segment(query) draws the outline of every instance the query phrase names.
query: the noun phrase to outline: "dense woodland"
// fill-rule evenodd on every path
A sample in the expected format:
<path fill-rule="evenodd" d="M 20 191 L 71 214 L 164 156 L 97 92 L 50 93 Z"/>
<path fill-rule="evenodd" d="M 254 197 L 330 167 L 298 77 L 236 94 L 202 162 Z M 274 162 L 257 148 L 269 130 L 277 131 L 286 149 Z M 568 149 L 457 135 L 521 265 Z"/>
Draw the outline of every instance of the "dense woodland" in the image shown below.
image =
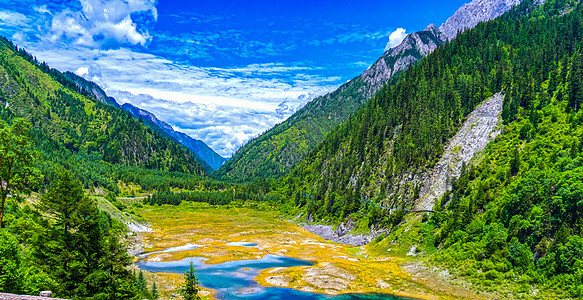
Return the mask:
<path fill-rule="evenodd" d="M 507 124 L 516 119 L 519 108 L 526 107 L 532 111 L 542 107 L 548 103 L 537 100 L 543 92 L 540 85 L 551 76 L 557 80 L 558 66 L 567 64 L 580 47 L 583 33 L 579 8 L 568 14 L 558 17 L 551 8 L 556 3 L 575 9 L 564 1 L 548 1 L 544 10 L 526 14 L 532 8 L 527 0 L 503 17 L 477 26 L 436 51 L 401 75 L 397 83 L 387 85 L 350 119 L 328 135 L 326 139 L 284 178 L 278 181 L 280 194 L 293 204 L 303 206 L 318 219 L 334 218 L 338 220 L 360 211 L 366 214 L 371 203 L 397 208 L 410 208 L 418 194 L 418 186 L 412 186 L 404 193 L 397 193 L 402 178 L 427 170 L 435 164 L 443 152 L 445 144 L 475 106 L 495 93 L 503 91 L 506 95 L 502 116 Z M 531 106 L 535 100 L 538 106 Z"/>
<path fill-rule="evenodd" d="M 424 226 L 419 232 L 426 253 L 433 261 L 458 270 L 477 284 L 498 290 L 511 280 L 519 286 L 514 292 L 530 294 L 533 285 L 542 285 L 554 292 L 577 298 L 583 296 L 583 255 L 581 203 L 581 137 L 583 86 L 581 80 L 583 24 L 583 10 L 577 1 L 548 1 L 538 11 L 531 1 L 526 1 L 501 18 L 477 26 L 436 51 L 401 76 L 397 83 L 387 85 L 350 119 L 327 136 L 326 140 L 279 183 L 278 192 L 290 207 L 300 207 L 317 219 L 341 221 L 348 217 L 358 220 L 362 229 L 380 224 L 390 228 L 402 219 L 402 211 L 384 212 L 374 204 L 400 209 L 411 208 L 418 196 L 418 186 L 411 187 L 407 194 L 390 193 L 403 177 L 427 170 L 437 162 L 445 144 L 476 105 L 494 93 L 501 92 L 506 95 L 502 115 L 504 123 L 503 133 L 488 148 L 478 164 L 467 167 L 459 180 L 453 183 L 453 191 L 445 195 L 436 206 L 437 213 L 423 218 Z M 407 234 L 401 228 L 387 239 L 378 238 L 379 248 L 387 247 Z"/>
<path fill-rule="evenodd" d="M 362 78 L 356 77 L 333 92 L 319 97 L 308 103 L 286 120 L 253 139 L 243 146 L 219 169 L 213 174 L 216 178 L 233 182 L 252 182 L 260 180 L 272 180 L 283 176 L 289 171 L 323 140 L 325 136 L 337 126 L 348 119 L 366 99 L 361 90 L 364 85 Z"/>
<path fill-rule="evenodd" d="M 88 193 L 106 193 L 113 204 L 123 185 L 132 184 L 148 192 L 144 205 L 178 204 L 183 201 L 206 202 L 216 206 L 237 202 L 270 202 L 289 215 L 300 213 L 335 225 L 352 218 L 357 224 L 356 231 L 382 227 L 388 231 L 374 241 L 372 247 L 384 254 L 391 247 L 419 246 L 417 251 L 430 262 L 454 270 L 481 288 L 521 295 L 533 295 L 533 286 L 567 297 L 583 297 L 583 127 L 583 7 L 573 0 L 547 0 L 540 9 L 536 0 L 527 0 L 500 18 L 463 33 L 391 81 L 352 116 L 336 116 L 345 122 L 334 129 L 321 127 L 316 119 L 308 123 L 299 116 L 275 128 L 304 139 L 305 130 L 317 130 L 325 141 L 308 140 L 304 152 L 312 142 L 319 145 L 298 163 L 276 161 L 254 162 L 247 166 L 239 159 L 222 170 L 238 169 L 252 178 L 283 177 L 275 180 L 263 179 L 254 183 L 236 184 L 211 178 L 188 150 L 114 106 L 103 103 L 63 74 L 47 66 L 3 38 L 0 44 L 0 166 L 2 206 L 0 248 L 0 292 L 35 293 L 49 288 L 56 296 L 93 299 L 153 299 L 142 277 L 127 270 L 131 261 L 123 242 L 127 233 L 125 225 L 99 209 Z M 453 189 L 438 200 L 433 213 L 418 215 L 407 213 L 419 196 L 419 184 L 405 180 L 429 171 L 443 153 L 445 144 L 477 105 L 498 91 L 504 93 L 503 130 L 474 164 L 465 167 L 460 178 L 453 181 Z M 272 152 L 287 151 L 283 140 L 271 140 Z M 219 177 L 240 180 L 219 171 Z M 14 156 L 18 172 L 11 173 Z M 271 133 L 250 143 L 274 137 Z M 251 154 L 250 161 L 259 159 Z"/>
<path fill-rule="evenodd" d="M 222 188 L 223 184 L 204 177 L 206 173 L 190 152 L 183 147 L 152 130 L 117 107 L 100 102 L 92 94 L 59 71 L 50 68 L 3 38 L 0 44 L 0 177 L 2 202 L 0 220 L 0 292 L 35 294 L 42 290 L 52 290 L 57 297 L 81 299 L 154 299 L 142 276 L 131 273 L 127 267 L 133 262 L 124 243 L 127 233 L 126 225 L 111 218 L 110 214 L 98 210 L 96 200 L 86 194 L 102 190 L 114 196 L 119 193 L 119 182 L 135 184 L 146 190 Z"/>

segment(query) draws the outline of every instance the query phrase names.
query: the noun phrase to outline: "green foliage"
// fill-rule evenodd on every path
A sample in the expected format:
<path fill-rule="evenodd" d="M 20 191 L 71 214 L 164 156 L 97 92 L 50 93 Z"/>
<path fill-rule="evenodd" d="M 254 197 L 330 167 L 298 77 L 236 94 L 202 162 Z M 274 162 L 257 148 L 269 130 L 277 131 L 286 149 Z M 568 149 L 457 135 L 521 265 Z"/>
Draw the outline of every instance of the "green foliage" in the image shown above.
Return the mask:
<path fill-rule="evenodd" d="M 20 292 L 21 283 L 22 277 L 20 273 L 22 259 L 20 246 L 19 245 L 17 239 L 4 229 L 0 229 L 0 292 L 6 292 L 11 293 Z"/>
<path fill-rule="evenodd" d="M 529 140 L 539 130 L 542 116 L 540 110 L 551 101 L 552 97 L 547 86 L 550 79 L 554 78 L 553 90 L 558 98 L 571 83 L 567 78 L 574 61 L 580 59 L 579 51 L 583 34 L 580 6 L 568 14 L 552 15 L 544 10 L 550 6 L 546 5 L 540 10 L 541 17 L 533 18 L 524 12 L 532 11 L 533 1 L 526 1 L 505 16 L 477 26 L 435 51 L 405 72 L 392 84 L 387 84 L 357 112 L 344 123 L 329 133 L 323 142 L 283 178 L 273 184 L 280 198 L 289 199 L 287 206 L 299 207 L 315 218 L 339 222 L 349 216 L 370 219 L 368 212 L 373 206 L 400 209 L 411 209 L 419 194 L 420 183 L 416 178 L 425 175 L 438 160 L 444 151 L 444 144 L 454 135 L 466 116 L 481 102 L 493 94 L 502 91 L 505 95 L 502 116 L 506 124 L 516 120 L 520 112 L 529 112 L 520 127 L 523 138 Z M 507 177 L 521 172 L 524 162 L 524 151 L 518 142 L 513 149 L 510 170 L 497 174 L 496 180 L 503 181 Z M 462 201 L 465 186 L 475 175 L 468 169 L 468 174 L 460 179 L 458 193 L 453 193 L 452 206 L 468 206 L 468 201 Z M 491 183 L 486 181 L 481 192 L 485 200 L 491 197 L 487 188 Z M 467 215 L 457 215 L 460 221 L 472 216 Z M 559 118 L 560 111 L 554 111 L 554 119 Z M 545 28 L 537 32 L 532 28 Z"/>
<path fill-rule="evenodd" d="M 152 287 L 151 293 L 154 300 L 157 300 L 159 296 L 156 284 L 156 282 L 153 282 Z"/>
<path fill-rule="evenodd" d="M 3 78 L 0 82 L 0 116 L 7 121 L 20 117 L 27 119 L 33 126 L 32 137 L 36 147 L 41 153 L 45 162 L 41 167 L 42 173 L 48 173 L 58 164 L 72 170 L 83 179 L 84 185 L 111 188 L 116 184 L 108 175 L 112 173 L 111 166 L 122 167 L 136 167 L 154 170 L 169 171 L 197 175 L 206 175 L 204 169 L 188 150 L 144 125 L 121 109 L 96 100 L 91 93 L 62 74 L 43 63 L 39 63 L 31 56 L 3 38 L 0 41 L 0 74 Z"/>
<path fill-rule="evenodd" d="M 529 295 L 533 286 L 542 286 L 545 292 L 563 297 L 578 298 L 583 297 L 583 246 L 582 231 L 583 217 L 581 213 L 583 193 L 583 149 L 579 140 L 583 133 L 580 125 L 583 119 L 579 101 L 567 96 L 580 79 L 568 75 L 577 73 L 581 59 L 580 45 L 565 47 L 567 52 L 554 54 L 555 60 L 549 59 L 548 66 L 530 82 L 531 92 L 516 93 L 508 102 L 512 103 L 521 96 L 520 104 L 513 112 L 506 115 L 507 123 L 502 133 L 490 146 L 478 164 L 458 181 L 435 209 L 440 211 L 429 221 L 436 226 L 438 236 L 433 246 L 443 249 L 431 255 L 433 261 L 458 270 L 472 281 L 483 286 L 492 286 L 492 290 L 508 289 L 516 295 Z M 536 22 L 550 22 L 544 31 L 555 31 L 557 26 L 563 35 L 577 34 L 564 28 L 568 26 L 574 30 L 583 24 L 582 6 L 571 6 L 572 13 L 558 17 L 544 13 L 554 11 L 557 4 L 574 5 L 569 1 L 548 1 L 539 13 L 546 18 L 538 18 Z M 511 89 L 523 89 L 512 85 Z"/>
<path fill-rule="evenodd" d="M 259 186 L 255 186 L 248 184 L 250 185 L 225 185 L 225 188 L 220 189 L 173 192 L 166 190 L 157 192 L 147 197 L 144 201 L 145 204 L 156 205 L 168 204 L 175 205 L 179 205 L 182 201 L 203 202 L 213 205 L 225 205 L 230 203 L 233 201 L 253 201 L 257 202 L 270 201 L 277 201 L 276 197 L 272 195 L 267 195 L 266 189 Z"/>
<path fill-rule="evenodd" d="M 361 77 L 356 77 L 333 92 L 312 100 L 282 123 L 278 124 L 241 147 L 222 167 L 213 174 L 217 177 L 226 180 L 240 182 L 250 182 L 261 180 L 278 178 L 284 175 L 289 171 L 323 140 L 326 135 L 352 115 L 368 97 L 360 90 L 365 84 Z"/>
<path fill-rule="evenodd" d="M 123 268 L 132 262 L 114 233 L 110 234 L 112 219 L 101 217 L 94 200 L 85 196 L 80 182 L 72 178 L 72 173 L 61 170 L 60 179 L 51 186 L 41 201 L 41 206 L 51 220 L 49 229 L 39 233 L 32 243 L 32 255 L 36 261 L 42 261 L 42 269 L 59 283 L 57 293 L 71 297 L 88 297 L 106 291 L 111 295 L 125 295 L 131 297 L 136 293 L 130 286 L 124 286 L 123 281 L 131 278 L 129 272 Z M 122 284 L 115 282 L 121 280 Z"/>
<path fill-rule="evenodd" d="M 38 180 L 40 176 L 37 169 L 33 167 L 35 153 L 33 149 L 34 146 L 29 135 L 30 123 L 23 119 L 15 119 L 10 126 L 0 119 L 0 195 L 1 199 L 0 216 L 0 230 L 2 227 L 5 210 L 5 204 L 8 194 L 26 191 L 30 188 L 31 184 Z"/>
<path fill-rule="evenodd" d="M 200 290 L 199 284 L 200 285 L 198 278 L 196 274 L 196 270 L 191 262 L 188 270 L 184 274 L 184 281 L 180 287 L 180 291 L 185 300 L 198 300 L 202 299 L 197 295 Z"/>
<path fill-rule="evenodd" d="M 148 289 L 139 290 L 133 283 L 141 279 L 134 276 L 126 269 L 132 261 L 120 239 L 125 226 L 118 224 L 108 215 L 98 210 L 95 201 L 85 195 L 80 182 L 68 171 L 60 170 L 57 180 L 50 184 L 46 194 L 42 197 L 38 209 L 26 205 L 22 207 L 14 201 L 8 201 L 6 229 L 0 231 L 0 290 L 17 293 L 37 294 L 42 290 L 52 290 L 57 296 L 78 299 L 135 299 L 152 298 Z"/>

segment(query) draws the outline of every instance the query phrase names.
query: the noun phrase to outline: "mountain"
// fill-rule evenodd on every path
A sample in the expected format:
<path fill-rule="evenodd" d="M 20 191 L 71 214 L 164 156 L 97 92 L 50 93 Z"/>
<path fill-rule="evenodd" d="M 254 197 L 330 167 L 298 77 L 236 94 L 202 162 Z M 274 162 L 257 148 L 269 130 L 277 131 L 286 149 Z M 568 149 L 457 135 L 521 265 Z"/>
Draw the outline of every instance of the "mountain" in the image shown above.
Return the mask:
<path fill-rule="evenodd" d="M 583 78 L 583 5 L 578 1 L 562 0 L 548 1 L 538 9 L 539 1 L 525 0 L 504 15 L 466 31 L 433 52 L 399 75 L 399 80 L 386 85 L 345 122 L 330 132 L 325 139 L 284 177 L 272 183 L 273 191 L 284 203 L 280 209 L 306 221 L 327 222 L 340 228 L 339 232 L 375 233 L 379 236 L 365 248 L 373 255 L 422 256 L 422 261 L 440 266 L 457 276 L 465 277 L 474 289 L 498 293 L 502 298 L 579 299 L 583 294 L 580 288 L 583 263 L 582 213 L 583 177 Z"/>
<path fill-rule="evenodd" d="M 101 102 L 115 107 L 119 107 L 119 105 L 113 97 L 109 97 L 101 87 L 95 83 L 87 80 L 82 77 L 75 74 L 71 72 L 67 71 L 67 72 L 62 73 L 65 78 L 72 82 L 77 86 L 77 90 L 82 91 L 87 91 L 84 93 L 92 96 L 97 100 Z"/>
<path fill-rule="evenodd" d="M 456 36 L 458 32 L 474 27 L 477 23 L 498 17 L 520 2 L 519 0 L 475 0 L 463 6 L 439 28 L 430 24 L 425 30 L 407 35 L 401 44 L 388 50 L 367 70 L 361 75 L 342 85 L 335 91 L 315 99 L 299 110 L 289 118 L 258 137 L 250 141 L 233 155 L 215 174 L 220 178 L 238 181 L 246 181 L 264 178 L 276 178 L 286 173 L 318 145 L 331 130 L 348 119 L 366 100 L 372 96 L 393 77 Z"/>
<path fill-rule="evenodd" d="M 305 208 L 314 219 L 336 218 L 340 220 L 362 209 L 366 211 L 368 202 L 394 209 L 415 209 L 420 201 L 419 209 L 431 210 L 434 202 L 446 188 L 437 188 L 437 184 L 447 186 L 459 175 L 463 166 L 498 134 L 496 117 L 500 114 L 506 123 L 510 122 L 522 107 L 532 106 L 530 97 L 539 91 L 535 83 L 540 84 L 553 68 L 561 64 L 564 56 L 570 57 L 582 42 L 577 37 L 578 25 L 559 35 L 566 25 L 560 24 L 535 35 L 520 24 L 526 18 L 516 11 L 527 11 L 533 1 L 528 1 L 515 11 L 500 19 L 481 24 L 435 50 L 412 67 L 401 73 L 398 81 L 387 84 L 346 121 L 331 131 L 322 142 L 278 182 L 287 198 Z M 566 36 L 557 47 L 553 46 L 558 36 Z M 534 35 L 528 39 L 520 39 L 528 35 Z M 426 193 L 437 195 L 427 198 Z M 521 54 L 512 54 L 521 49 Z"/>
<path fill-rule="evenodd" d="M 202 141 L 193 139 L 184 133 L 174 131 L 172 127 L 166 123 L 157 119 L 157 117 L 148 111 L 142 110 L 130 104 L 120 106 L 114 98 L 107 95 L 100 86 L 95 83 L 73 73 L 68 71 L 63 73 L 58 73 L 64 78 L 60 82 L 66 84 L 75 86 L 75 90 L 85 95 L 90 96 L 101 102 L 124 110 L 131 114 L 135 119 L 146 119 L 151 127 L 159 133 L 175 142 L 183 145 L 189 149 L 197 156 L 197 160 L 203 165 L 208 172 L 218 169 L 227 160 L 218 154 Z M 52 69 L 56 75 L 58 71 Z"/>
<path fill-rule="evenodd" d="M 197 162 L 195 156 L 181 145 L 172 141 L 142 124 L 120 108 L 112 105 L 114 101 L 102 95 L 95 96 L 94 92 L 100 90 L 97 86 L 72 75 L 51 68 L 45 63 L 40 63 L 24 50 L 18 48 L 5 38 L 0 38 L 0 116 L 6 121 L 19 117 L 27 118 L 32 124 L 34 141 L 47 164 L 40 166 L 44 174 L 54 174 L 54 165 L 64 167 L 75 172 L 76 176 L 89 188 L 95 186 L 105 187 L 111 191 L 117 191 L 117 180 L 130 178 L 144 169 L 150 170 L 169 171 L 199 176 L 207 174 L 201 164 Z"/>
<path fill-rule="evenodd" d="M 50 68 L 46 63 L 38 63 L 35 58 L 23 51 L 20 54 L 27 59 L 35 63 L 41 70 L 50 75 L 57 81 L 64 86 L 73 90 L 85 96 L 90 97 L 100 102 L 117 108 L 121 108 L 129 113 L 137 119 L 144 117 L 149 121 L 152 128 L 162 135 L 176 143 L 181 144 L 191 150 L 195 154 L 197 159 L 205 168 L 209 172 L 217 169 L 227 160 L 215 152 L 202 141 L 193 139 L 183 133 L 174 131 L 171 126 L 164 122 L 157 119 L 155 115 L 131 105 L 120 106 L 113 97 L 109 97 L 101 87 L 97 84 L 71 72 L 61 72 L 55 69 Z"/>
<path fill-rule="evenodd" d="M 153 114 L 145 110 L 139 108 L 129 103 L 121 105 L 121 108 L 129 113 L 136 118 L 146 121 L 161 129 L 161 130 L 179 143 L 185 146 L 200 158 L 214 170 L 216 170 L 228 160 L 218 154 L 205 143 L 203 141 L 194 139 L 184 133 L 175 131 L 170 125 L 160 120 Z"/>

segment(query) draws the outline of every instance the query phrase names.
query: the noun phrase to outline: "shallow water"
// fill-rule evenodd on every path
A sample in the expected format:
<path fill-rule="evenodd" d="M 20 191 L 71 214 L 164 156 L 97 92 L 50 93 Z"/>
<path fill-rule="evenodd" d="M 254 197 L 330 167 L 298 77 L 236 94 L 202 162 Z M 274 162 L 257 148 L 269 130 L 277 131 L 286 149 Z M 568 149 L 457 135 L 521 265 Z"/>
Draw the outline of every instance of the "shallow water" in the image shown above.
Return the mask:
<path fill-rule="evenodd" d="M 226 245 L 233 246 L 253 247 L 259 246 L 258 245 L 257 243 L 247 242 L 231 242 L 226 244 Z"/>
<path fill-rule="evenodd" d="M 197 270 L 198 277 L 202 286 L 216 291 L 216 298 L 225 300 L 236 299 L 260 300 L 283 299 L 317 300 L 322 299 L 345 300 L 352 299 L 356 300 L 365 299 L 408 299 L 391 295 L 375 294 L 361 294 L 327 295 L 304 292 L 288 288 L 266 287 L 260 285 L 253 279 L 264 269 L 279 267 L 308 266 L 313 265 L 313 262 L 293 258 L 270 255 L 265 255 L 262 259 L 233 261 L 214 265 L 205 264 L 205 258 L 194 257 L 177 261 L 159 262 L 143 260 L 137 263 L 138 267 L 146 271 L 157 273 L 183 273 L 188 269 L 191 261 Z"/>
<path fill-rule="evenodd" d="M 202 246 L 201 245 L 191 244 L 186 244 L 182 246 L 166 248 L 165 250 L 151 252 L 139 255 L 140 258 L 144 259 L 152 255 L 162 253 L 167 253 L 174 252 L 192 250 Z"/>

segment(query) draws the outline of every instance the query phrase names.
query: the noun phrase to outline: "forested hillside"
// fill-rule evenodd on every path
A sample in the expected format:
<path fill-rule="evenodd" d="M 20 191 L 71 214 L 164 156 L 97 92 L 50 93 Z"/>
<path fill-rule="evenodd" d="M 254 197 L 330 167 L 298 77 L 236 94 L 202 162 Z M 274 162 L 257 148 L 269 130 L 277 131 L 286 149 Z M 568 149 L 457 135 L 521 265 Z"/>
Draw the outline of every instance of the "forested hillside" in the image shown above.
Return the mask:
<path fill-rule="evenodd" d="M 139 184 L 141 188 L 167 190 L 173 187 L 204 186 L 210 182 L 204 178 L 205 171 L 192 154 L 182 146 L 157 133 L 116 106 L 95 84 L 83 80 L 72 74 L 62 73 L 43 64 L 2 37 L 0 46 L 0 292 L 35 294 L 43 290 L 52 290 L 56 296 L 78 299 L 136 299 L 153 298 L 143 278 L 132 273 L 127 268 L 132 262 L 123 241 L 126 237 L 127 226 L 97 208 L 97 201 L 85 193 L 108 193 L 107 197 L 117 205 L 115 195 L 119 192 L 120 182 Z"/>
<path fill-rule="evenodd" d="M 8 121 L 16 117 L 24 117 L 32 123 L 34 141 L 46 162 L 43 167 L 46 174 L 53 164 L 63 165 L 77 174 L 86 186 L 103 186 L 115 189 L 114 174 L 128 168 L 137 167 L 154 170 L 174 171 L 197 175 L 205 174 L 203 167 L 197 162 L 192 154 L 180 145 L 171 141 L 150 129 L 119 108 L 105 104 L 92 98 L 92 93 L 69 80 L 61 73 L 36 60 L 22 49 L 18 49 L 4 38 L 0 43 L 0 100 L 2 102 L 0 113 L 3 119 Z"/>
<path fill-rule="evenodd" d="M 381 253 L 422 253 L 433 263 L 441 264 L 468 278 L 482 289 L 524 297 L 559 295 L 576 298 L 583 296 L 581 281 L 583 258 L 581 196 L 583 192 L 581 166 L 583 151 L 581 124 L 583 112 L 580 108 L 583 98 L 582 66 L 583 8 L 578 1 L 552 0 L 535 10 L 537 1 L 526 1 L 503 17 L 478 26 L 436 51 L 400 77 L 398 83 L 386 86 L 349 120 L 331 133 L 326 140 L 287 176 L 278 182 L 281 199 L 289 199 L 286 210 L 299 207 L 316 219 L 337 222 L 354 219 L 361 230 L 369 230 L 372 225 L 389 228 L 389 237 L 381 236 L 368 247 Z M 412 208 L 417 199 L 423 173 L 440 157 L 445 143 L 456 131 L 462 120 L 480 102 L 498 91 L 505 94 L 502 132 L 473 163 L 465 167 L 460 179 L 452 179 L 453 190 L 439 200 L 431 213 L 406 215 L 405 208 Z M 375 204 L 398 209 L 391 211 L 379 208 Z"/>
<path fill-rule="evenodd" d="M 398 74 L 456 36 L 460 32 L 477 24 L 500 16 L 521 1 L 515 0 L 495 0 L 479 1 L 475 0 L 458 9 L 454 15 L 438 28 L 431 23 L 425 30 L 408 34 L 400 44 L 388 50 L 368 69 L 333 92 L 315 99 L 307 104 L 288 119 L 249 142 L 236 152 L 233 156 L 216 174 L 219 178 L 238 181 L 251 181 L 268 178 L 278 178 L 290 170 L 323 140 L 335 127 L 344 122 L 367 100 Z"/>
<path fill-rule="evenodd" d="M 205 168 L 209 173 L 217 169 L 227 160 L 218 154 L 206 144 L 203 141 L 194 139 L 184 133 L 176 131 L 168 124 L 160 120 L 152 113 L 137 107 L 129 103 L 125 103 L 120 107 L 132 115 L 135 119 L 141 119 L 145 124 L 159 133 L 178 143 L 182 144 L 193 152 L 198 160 Z"/>
<path fill-rule="evenodd" d="M 536 7 L 529 0 L 497 20 L 481 24 L 436 51 L 400 77 L 398 83 L 387 85 L 350 119 L 336 129 L 287 176 L 279 181 L 281 195 L 320 219 L 331 218 L 339 220 L 359 211 L 366 214 L 370 211 L 365 203 L 371 202 L 394 208 L 411 208 L 416 200 L 424 172 L 437 162 L 448 139 L 453 136 L 461 123 L 476 105 L 495 93 L 502 91 L 506 95 L 502 114 L 507 123 L 514 120 L 520 108 L 537 109 L 529 105 L 544 94 L 540 84 L 557 72 L 557 67 L 577 51 L 580 46 L 582 33 L 579 10 L 563 8 L 553 9 L 554 5 L 565 6 L 562 1 L 547 1 L 545 13 L 524 14 Z"/>

